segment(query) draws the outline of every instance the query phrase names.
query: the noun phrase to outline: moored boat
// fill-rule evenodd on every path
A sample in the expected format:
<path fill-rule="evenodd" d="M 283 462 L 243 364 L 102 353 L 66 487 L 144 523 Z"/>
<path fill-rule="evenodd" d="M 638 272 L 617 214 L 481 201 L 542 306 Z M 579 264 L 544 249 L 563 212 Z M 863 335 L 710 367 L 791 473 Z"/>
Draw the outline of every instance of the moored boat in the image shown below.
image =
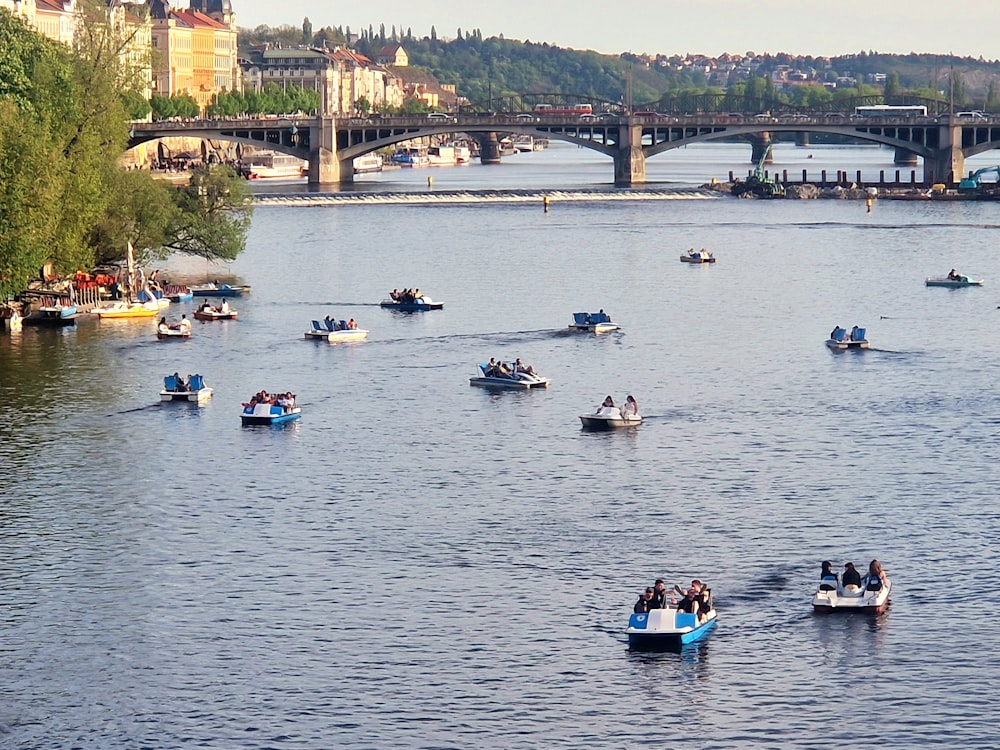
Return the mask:
<path fill-rule="evenodd" d="M 193 296 L 237 297 L 250 293 L 251 287 L 247 285 L 243 285 L 235 286 L 227 284 L 219 285 L 215 283 L 209 283 L 190 287 Z"/>
<path fill-rule="evenodd" d="M 153 298 L 143 302 L 132 302 L 120 300 L 103 304 L 92 311 L 101 319 L 138 318 L 144 318 L 155 317 L 159 312 L 160 308 L 157 300 Z"/>
<path fill-rule="evenodd" d="M 492 367 L 486 363 L 481 363 L 477 365 L 481 375 L 470 377 L 470 385 L 490 388 L 524 390 L 535 388 L 547 388 L 550 383 L 549 379 L 531 371 L 526 373 L 525 368 L 518 368 L 517 363 L 498 363 Z"/>
<path fill-rule="evenodd" d="M 355 174 L 363 174 L 383 171 L 383 161 L 380 154 L 373 152 L 354 158 L 353 163 L 353 170 Z"/>
<path fill-rule="evenodd" d="M 203 377 L 199 374 L 190 375 L 186 382 L 178 373 L 164 377 L 164 388 L 160 393 L 161 401 L 182 401 L 199 403 L 206 400 L 212 396 L 213 389 L 205 385 Z"/>
<path fill-rule="evenodd" d="M 165 298 L 175 303 L 191 301 L 194 295 L 188 287 L 181 285 L 172 285 L 166 287 L 163 293 Z"/>
<path fill-rule="evenodd" d="M 972 279 L 967 276 L 950 277 L 946 276 L 944 277 L 929 277 L 925 279 L 925 285 L 929 287 L 939 287 L 958 288 L 972 286 L 983 286 L 985 279 Z"/>
<path fill-rule="evenodd" d="M 865 349 L 870 349 L 870 343 L 866 337 L 866 329 L 854 326 L 850 332 L 836 325 L 825 344 L 832 350 Z"/>
<path fill-rule="evenodd" d="M 36 309 L 35 314 L 20 318 L 20 323 L 24 325 L 53 326 L 57 327 L 74 325 L 79 315 L 76 305 L 52 305 L 42 306 Z"/>
<path fill-rule="evenodd" d="M 693 613 L 683 612 L 672 608 L 651 610 L 647 612 L 633 613 L 630 617 L 626 632 L 631 647 L 640 648 L 674 648 L 701 640 L 711 632 L 717 624 L 717 613 L 714 607 L 700 617 Z"/>
<path fill-rule="evenodd" d="M 573 323 L 569 324 L 569 329 L 573 331 L 577 331 L 599 333 L 608 332 L 621 329 L 619 325 L 613 323 L 610 317 L 602 309 L 597 313 L 577 312 L 573 314 Z"/>
<path fill-rule="evenodd" d="M 349 321 L 336 321 L 328 317 L 323 321 L 313 320 L 311 329 L 306 331 L 304 335 L 305 339 L 323 340 L 333 343 L 364 340 L 368 336 L 369 330 L 357 328 L 356 324 L 353 319 Z"/>

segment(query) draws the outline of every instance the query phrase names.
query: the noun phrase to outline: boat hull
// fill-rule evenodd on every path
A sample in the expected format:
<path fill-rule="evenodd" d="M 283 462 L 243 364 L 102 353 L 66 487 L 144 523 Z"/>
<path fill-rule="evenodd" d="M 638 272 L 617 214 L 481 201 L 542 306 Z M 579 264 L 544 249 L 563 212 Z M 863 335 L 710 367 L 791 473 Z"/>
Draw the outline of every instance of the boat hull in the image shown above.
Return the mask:
<path fill-rule="evenodd" d="M 981 279 L 977 280 L 966 278 L 962 280 L 958 280 L 943 278 L 927 278 L 924 283 L 928 287 L 935 287 L 958 288 L 973 286 L 983 286 L 985 280 Z"/>
<path fill-rule="evenodd" d="M 391 309 L 403 312 L 422 312 L 432 310 L 438 310 L 443 309 L 444 303 L 440 302 L 410 303 L 399 303 L 385 300 L 380 303 L 380 307 L 387 309 Z"/>
<path fill-rule="evenodd" d="M 484 376 L 470 378 L 470 385 L 488 388 L 500 389 L 523 390 L 527 390 L 535 388 L 547 388 L 550 384 L 549 379 L 540 377 L 530 377 L 522 379 L 489 377 Z"/>
<path fill-rule="evenodd" d="M 190 331 L 172 330 L 168 331 L 158 331 L 156 335 L 158 340 L 180 340 L 189 339 L 191 335 Z"/>
<path fill-rule="evenodd" d="M 597 324 L 571 324 L 568 326 L 569 330 L 577 332 L 586 332 L 598 334 L 619 330 L 620 326 L 609 323 L 601 323 Z"/>
<path fill-rule="evenodd" d="M 348 330 L 328 331 L 314 330 L 306 331 L 304 335 L 306 339 L 319 340 L 324 340 L 330 343 L 357 341 L 365 340 L 370 331 L 362 329 L 350 329 Z"/>
<path fill-rule="evenodd" d="M 832 350 L 836 350 L 839 351 L 853 349 L 858 350 L 870 348 L 870 342 L 866 339 L 859 341 L 837 341 L 829 338 L 826 342 L 826 346 Z"/>
<path fill-rule="evenodd" d="M 254 412 L 248 413 L 245 409 L 241 414 L 241 421 L 243 426 L 279 425 L 300 419 L 301 415 L 301 410 L 298 406 L 288 412 L 276 413 L 268 413 L 260 407 L 267 405 L 258 405 Z"/>
<path fill-rule="evenodd" d="M 812 604 L 815 612 L 827 614 L 838 612 L 846 612 L 878 614 L 886 611 L 891 603 L 891 597 L 892 581 L 886 577 L 885 584 L 881 590 L 876 592 L 870 592 L 862 591 L 857 594 L 851 594 L 841 589 L 837 591 L 817 591 L 813 598 Z"/>
<path fill-rule="evenodd" d="M 193 299 L 193 293 L 189 291 L 188 292 L 167 294 L 163 296 L 173 303 L 188 302 Z"/>
<path fill-rule="evenodd" d="M 694 615 L 679 612 L 672 609 L 653 610 L 648 613 L 634 614 L 630 617 L 629 625 L 626 629 L 630 647 L 637 649 L 674 649 L 686 644 L 698 642 L 711 633 L 717 624 L 717 614 L 714 609 L 710 610 L 702 621 L 698 621 Z"/>
<path fill-rule="evenodd" d="M 692 264 L 716 263 L 716 259 L 712 257 L 705 258 L 700 256 L 691 256 L 681 255 L 679 261 Z"/>
<path fill-rule="evenodd" d="M 205 387 L 196 391 L 175 391 L 161 390 L 160 395 L 162 402 L 201 402 L 209 399 L 213 394 L 213 389 L 210 387 Z"/>
<path fill-rule="evenodd" d="M 159 315 L 159 305 L 153 306 L 135 305 L 129 307 L 99 308 L 94 311 L 97 316 L 101 319 L 120 319 L 143 318 L 151 318 Z"/>
<path fill-rule="evenodd" d="M 73 313 L 68 315 L 51 315 L 31 316 L 19 319 L 22 325 L 33 326 L 40 326 L 59 327 L 72 326 L 76 324 L 76 320 L 80 317 L 80 313 Z"/>
<path fill-rule="evenodd" d="M 608 416 L 592 414 L 593 415 L 581 415 L 580 418 L 584 429 L 596 431 L 609 430 L 637 426 L 642 423 L 642 417 L 638 415 L 626 417 L 620 416 Z"/>
<path fill-rule="evenodd" d="M 221 312 L 197 310 L 193 313 L 195 319 L 203 321 L 230 320 L 238 319 L 238 311 L 232 310 L 225 312 Z"/>
<path fill-rule="evenodd" d="M 250 286 L 240 286 L 220 285 L 222 286 L 208 285 L 207 286 L 191 287 L 190 290 L 193 296 L 200 297 L 239 297 L 250 292 Z"/>

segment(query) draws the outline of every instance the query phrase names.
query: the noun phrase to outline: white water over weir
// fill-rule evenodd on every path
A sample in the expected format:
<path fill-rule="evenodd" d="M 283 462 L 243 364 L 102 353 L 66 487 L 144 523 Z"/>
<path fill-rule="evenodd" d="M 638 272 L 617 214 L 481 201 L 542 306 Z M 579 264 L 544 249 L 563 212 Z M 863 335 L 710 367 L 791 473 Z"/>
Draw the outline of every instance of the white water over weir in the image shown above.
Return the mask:
<path fill-rule="evenodd" d="M 418 193 L 388 192 L 374 193 L 308 193 L 262 194 L 254 196 L 254 203 L 261 206 L 320 206 L 374 204 L 397 204 L 404 205 L 427 204 L 496 203 L 528 203 L 541 202 L 545 200 L 565 202 L 647 201 L 717 199 L 723 196 L 710 190 L 689 189 L 649 190 L 574 190 L 570 191 L 550 190 L 540 191 L 536 190 L 524 191 L 515 190 L 449 191 Z"/>

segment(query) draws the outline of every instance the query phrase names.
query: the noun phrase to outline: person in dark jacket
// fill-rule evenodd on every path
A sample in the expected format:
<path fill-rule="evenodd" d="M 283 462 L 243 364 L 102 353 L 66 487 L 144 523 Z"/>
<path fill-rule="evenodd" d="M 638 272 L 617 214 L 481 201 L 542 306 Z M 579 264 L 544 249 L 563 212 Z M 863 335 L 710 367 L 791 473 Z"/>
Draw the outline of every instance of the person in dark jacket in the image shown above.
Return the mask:
<path fill-rule="evenodd" d="M 654 592 L 652 588 L 646 588 L 643 594 L 640 595 L 638 600 L 633 607 L 633 613 L 638 614 L 647 613 L 651 608 L 650 603 L 654 596 Z"/>
<path fill-rule="evenodd" d="M 849 562 L 845 564 L 845 569 L 842 578 L 843 587 L 854 586 L 860 588 L 862 583 L 860 574 L 856 569 L 853 563 Z"/>

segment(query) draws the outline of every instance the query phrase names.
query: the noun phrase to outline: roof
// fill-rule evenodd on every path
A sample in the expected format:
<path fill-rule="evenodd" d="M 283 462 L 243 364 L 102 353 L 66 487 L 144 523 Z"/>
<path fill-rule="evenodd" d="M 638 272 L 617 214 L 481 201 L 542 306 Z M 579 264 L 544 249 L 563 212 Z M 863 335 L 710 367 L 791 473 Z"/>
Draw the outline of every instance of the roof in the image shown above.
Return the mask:
<path fill-rule="evenodd" d="M 185 10 L 171 10 L 171 16 L 193 28 L 211 28 L 229 31 L 230 27 L 223 23 L 217 21 L 197 11 Z"/>

